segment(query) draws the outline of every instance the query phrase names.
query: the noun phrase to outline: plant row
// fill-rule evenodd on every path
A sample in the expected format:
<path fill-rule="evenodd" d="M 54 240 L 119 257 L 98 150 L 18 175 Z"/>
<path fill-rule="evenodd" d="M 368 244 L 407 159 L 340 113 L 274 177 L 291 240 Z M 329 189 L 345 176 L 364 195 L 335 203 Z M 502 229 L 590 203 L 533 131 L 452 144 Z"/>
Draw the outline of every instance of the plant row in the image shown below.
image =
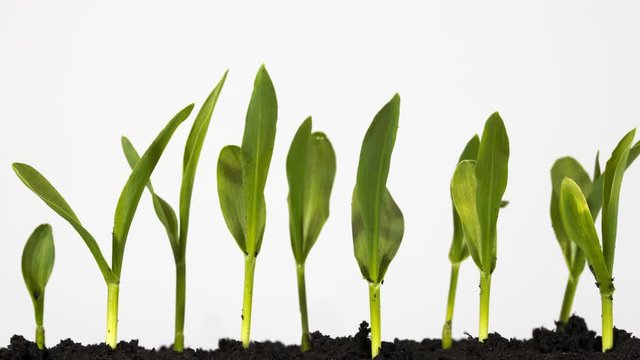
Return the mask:
<path fill-rule="evenodd" d="M 13 169 L 26 186 L 75 229 L 93 255 L 107 287 L 107 310 L 106 343 L 115 349 L 117 340 L 119 285 L 122 272 L 124 250 L 135 212 L 146 188 L 159 221 L 165 230 L 173 253 L 176 275 L 175 325 L 174 351 L 183 352 L 186 290 L 186 253 L 192 192 L 199 159 L 214 109 L 227 77 L 226 71 L 196 115 L 184 149 L 178 211 L 155 192 L 150 179 L 154 169 L 176 129 L 191 115 L 194 105 L 187 106 L 174 116 L 141 156 L 126 137 L 122 138 L 123 153 L 132 170 L 117 203 L 114 219 L 111 264 L 106 260 L 98 243 L 62 196 L 45 177 L 29 165 L 14 162 Z M 587 263 L 596 279 L 602 300 L 602 348 L 604 352 L 613 346 L 613 269 L 620 190 L 625 171 L 640 153 L 640 144 L 633 144 L 635 128 L 623 137 L 602 169 L 597 154 L 592 177 L 574 158 L 562 157 L 551 168 L 552 190 L 550 212 L 553 228 L 568 267 L 569 275 L 560 317 L 560 324 L 568 322 L 578 280 Z M 470 256 L 478 268 L 480 281 L 479 341 L 485 340 L 489 332 L 489 311 L 491 280 L 497 257 L 497 224 L 500 210 L 508 204 L 503 199 L 508 177 L 509 140 L 503 121 L 497 112 L 486 120 L 481 136 L 474 135 L 463 150 L 452 177 L 450 191 L 453 211 L 453 236 L 450 250 L 451 278 L 442 343 L 444 350 L 452 347 L 451 333 L 459 265 Z M 275 139 L 278 108 L 275 89 L 263 65 L 257 74 L 247 112 L 242 145 L 227 145 L 220 151 L 217 167 L 217 182 L 219 201 L 226 225 L 245 258 L 245 269 L 241 340 L 246 349 L 250 344 L 250 337 L 254 275 L 266 224 L 266 206 L 264 192 Z M 376 114 L 364 137 L 352 199 L 352 229 L 354 254 L 361 272 L 369 287 L 372 358 L 378 354 L 381 344 L 381 286 L 388 268 L 400 246 L 404 231 L 403 214 L 386 186 L 399 120 L 400 98 L 397 94 Z M 336 156 L 328 138 L 323 132 L 313 132 L 310 116 L 300 126 L 291 143 L 286 162 L 291 247 L 295 258 L 302 328 L 301 351 L 311 348 L 306 297 L 305 262 L 329 215 L 329 205 L 336 169 Z M 51 225 L 38 226 L 25 244 L 22 259 L 22 273 L 34 307 L 36 323 L 36 343 L 42 350 L 45 339 L 43 321 L 45 287 L 54 266 L 54 245 Z M 598 236 L 595 223 L 600 210 L 602 230 Z"/>

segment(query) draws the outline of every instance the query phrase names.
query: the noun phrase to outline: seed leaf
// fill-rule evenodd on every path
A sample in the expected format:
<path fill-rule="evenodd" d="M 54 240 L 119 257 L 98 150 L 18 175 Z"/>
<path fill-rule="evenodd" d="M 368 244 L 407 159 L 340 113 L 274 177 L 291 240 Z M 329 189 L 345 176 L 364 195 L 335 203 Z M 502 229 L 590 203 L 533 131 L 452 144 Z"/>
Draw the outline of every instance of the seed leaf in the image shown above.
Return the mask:
<path fill-rule="evenodd" d="M 51 226 L 47 224 L 42 224 L 36 228 L 27 241 L 24 248 L 22 256 L 22 272 L 25 283 L 34 304 L 44 295 L 45 288 L 51 274 L 54 265 L 55 257 L 55 251 Z"/>
<path fill-rule="evenodd" d="M 244 253 L 248 253 L 246 242 L 246 236 L 247 232 L 246 225 L 246 212 L 245 199 L 243 187 L 243 157 L 240 147 L 232 145 L 228 145 L 221 150 L 218 161 L 217 170 L 217 181 L 219 198 L 222 212 L 227 226 L 238 245 Z"/>
<path fill-rule="evenodd" d="M 477 206 L 477 195 L 476 162 L 473 160 L 463 160 L 457 166 L 451 182 L 451 197 L 461 222 L 464 233 L 465 244 L 471 256 L 478 268 L 483 268 L 483 261 L 481 249 L 481 228 L 478 215 Z"/>
<path fill-rule="evenodd" d="M 312 123 L 311 116 L 302 123 L 294 137 L 288 154 L 286 167 L 289 186 L 289 194 L 288 199 L 290 219 L 290 234 L 292 247 L 297 264 L 303 264 L 316 241 L 324 224 L 329 216 L 330 197 L 336 170 L 336 160 L 333 148 L 327 136 L 320 132 L 311 133 Z"/>

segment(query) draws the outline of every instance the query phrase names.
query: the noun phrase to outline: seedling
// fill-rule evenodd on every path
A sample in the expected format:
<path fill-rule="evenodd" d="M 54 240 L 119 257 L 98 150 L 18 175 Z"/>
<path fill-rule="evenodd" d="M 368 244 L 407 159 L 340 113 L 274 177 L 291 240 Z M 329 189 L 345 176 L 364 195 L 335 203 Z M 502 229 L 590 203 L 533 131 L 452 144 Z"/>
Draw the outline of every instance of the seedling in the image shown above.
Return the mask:
<path fill-rule="evenodd" d="M 292 142 L 287 158 L 286 164 L 289 187 L 289 193 L 288 197 L 290 234 L 291 244 L 296 264 L 299 301 L 302 327 L 301 350 L 305 351 L 311 348 L 308 321 L 306 295 L 305 262 L 310 251 L 317 239 L 322 228 L 329 216 L 330 197 L 336 170 L 336 164 L 335 153 L 329 140 L 323 132 L 311 132 L 312 126 L 312 120 L 310 116 L 300 126 Z"/>
<path fill-rule="evenodd" d="M 402 213 L 386 186 L 390 165 L 391 156 L 395 142 L 399 119 L 400 96 L 396 94 L 375 116 L 364 138 L 361 149 L 356 182 L 352 200 L 352 226 L 354 253 L 363 277 L 368 281 L 369 289 L 371 333 L 371 355 L 373 359 L 378 355 L 381 344 L 380 288 L 389 265 L 397 252 L 401 243 L 404 231 L 404 219 Z"/>
<path fill-rule="evenodd" d="M 275 138 L 277 115 L 277 103 L 275 91 L 267 70 L 262 65 L 257 74 L 246 117 L 242 146 L 228 145 L 221 150 L 217 167 L 217 181 L 220 204 L 224 219 L 232 235 L 245 256 L 245 270 L 241 336 L 243 347 L 248 348 L 250 341 L 250 332 L 252 305 L 253 284 L 256 260 L 261 247 L 266 221 L 266 208 L 264 193 Z"/>
<path fill-rule="evenodd" d="M 43 320 L 45 293 L 45 288 L 51 274 L 54 265 L 55 257 L 55 251 L 52 230 L 50 225 L 46 224 L 42 224 L 36 228 L 27 241 L 24 248 L 22 256 L 22 272 L 25 283 L 33 304 L 36 324 L 36 343 L 39 349 L 44 349 L 45 343 L 45 333 L 43 325 Z"/>
<path fill-rule="evenodd" d="M 454 204 L 463 228 L 465 244 L 473 260 L 480 272 L 480 296 L 479 341 L 484 341 L 488 335 L 491 276 L 496 267 L 497 251 L 497 222 L 500 208 L 503 202 L 502 197 L 506 188 L 508 175 L 509 141 L 504 124 L 498 113 L 494 113 L 487 120 L 483 131 L 478 150 L 477 160 L 464 160 L 459 163 L 455 171 L 451 184 L 451 192 Z"/>
<path fill-rule="evenodd" d="M 126 242 L 132 221 L 141 196 L 150 176 L 175 130 L 189 115 L 194 105 L 189 105 L 178 113 L 159 134 L 147 150 L 133 170 L 124 187 L 118 201 L 115 213 L 112 240 L 112 261 L 111 266 L 108 265 L 96 240 L 84 227 L 77 216 L 66 201 L 47 179 L 35 169 L 29 165 L 18 163 L 13 163 L 13 169 L 24 184 L 43 200 L 47 205 L 69 223 L 78 233 L 84 241 L 95 259 L 107 285 L 107 321 L 106 344 L 115 349 L 117 341 L 119 286 L 122 268 L 122 261 Z"/>
<path fill-rule="evenodd" d="M 623 137 L 614 150 L 606 164 L 603 179 L 601 204 L 603 213 L 601 223 L 602 244 L 598 236 L 588 202 L 587 198 L 578 184 L 568 176 L 562 180 L 560 194 L 560 213 L 564 227 L 569 238 L 577 244 L 583 252 L 596 279 L 601 297 L 602 309 L 602 348 L 603 352 L 613 347 L 613 294 L 615 290 L 613 282 L 613 271 L 619 199 L 623 176 L 629 160 L 630 151 L 635 133 L 635 128 Z"/>
<path fill-rule="evenodd" d="M 214 108 L 227 76 L 226 71 L 222 78 L 205 101 L 196 118 L 189 134 L 184 151 L 179 208 L 180 216 L 178 220 L 174 210 L 166 201 L 156 194 L 150 180 L 147 184 L 147 188 L 151 194 L 155 213 L 167 232 L 173 254 L 176 271 L 176 294 L 174 351 L 180 352 L 184 351 L 184 333 L 186 290 L 186 249 L 190 212 L 190 207 L 196 171 L 200 155 Z M 140 159 L 137 151 L 127 138 L 122 137 L 122 147 L 129 164 L 133 170 Z"/>

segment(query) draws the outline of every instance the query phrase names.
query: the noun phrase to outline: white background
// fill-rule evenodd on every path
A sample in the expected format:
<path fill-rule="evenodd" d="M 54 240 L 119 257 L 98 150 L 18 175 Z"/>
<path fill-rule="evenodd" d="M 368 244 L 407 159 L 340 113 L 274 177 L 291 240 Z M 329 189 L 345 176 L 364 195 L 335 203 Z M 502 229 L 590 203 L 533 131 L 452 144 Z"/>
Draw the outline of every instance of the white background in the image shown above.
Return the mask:
<path fill-rule="evenodd" d="M 383 291 L 383 339 L 440 337 L 449 280 L 448 251 L 452 227 L 448 184 L 461 148 L 494 110 L 500 111 L 509 132 L 511 147 L 509 183 L 505 198 L 511 201 L 499 218 L 498 263 L 493 282 L 490 329 L 509 337 L 528 337 L 533 327 L 552 326 L 559 313 L 567 272 L 549 221 L 550 168 L 556 157 L 574 155 L 590 172 L 597 149 L 606 157 L 623 134 L 640 123 L 640 54 L 638 47 L 640 4 L 631 1 L 459 2 L 377 2 L 361 1 L 283 2 L 125 2 L 110 5 L 84 1 L 0 2 L 0 342 L 4 347 L 13 333 L 34 336 L 33 311 L 19 270 L 22 246 L 37 223 L 48 222 L 54 226 L 57 260 L 47 291 L 45 325 L 50 346 L 67 337 L 87 344 L 105 341 L 106 287 L 93 259 L 78 235 L 18 181 L 9 165 L 15 160 L 32 164 L 51 180 L 97 239 L 109 260 L 113 209 L 130 171 L 120 151 L 120 136 L 126 134 L 143 150 L 176 111 L 193 101 L 199 106 L 227 67 L 231 68 L 203 150 L 195 188 L 189 244 L 186 345 L 215 349 L 219 337 L 239 337 L 244 258 L 222 220 L 215 183 L 215 164 L 222 145 L 240 143 L 253 79 L 260 64 L 265 62 L 275 85 L 279 104 L 278 133 L 266 191 L 267 227 L 256 273 L 252 338 L 298 343 L 300 330 L 294 264 L 289 244 L 285 156 L 296 128 L 307 115 L 314 115 L 314 128 L 326 132 L 336 148 L 338 167 L 330 218 L 307 262 L 310 327 L 332 335 L 354 334 L 360 321 L 368 318 L 367 288 L 353 259 L 350 218 L 350 201 L 361 140 L 376 111 L 398 91 L 402 97 L 400 124 L 388 185 L 407 219 L 404 241 L 388 272 Z M 168 344 L 173 340 L 174 270 L 169 244 L 145 193 L 135 219 L 126 249 L 121 287 L 119 338 L 137 338 L 145 346 Z M 640 172 L 639 164 L 628 170 L 622 192 L 615 274 L 615 324 L 631 331 L 640 332 L 639 250 Z M 478 272 L 470 260 L 461 269 L 453 335 L 477 334 Z M 191 120 L 178 130 L 152 178 L 158 193 L 177 206 L 182 153 Z M 574 308 L 599 333 L 600 301 L 591 273 L 584 271 Z"/>

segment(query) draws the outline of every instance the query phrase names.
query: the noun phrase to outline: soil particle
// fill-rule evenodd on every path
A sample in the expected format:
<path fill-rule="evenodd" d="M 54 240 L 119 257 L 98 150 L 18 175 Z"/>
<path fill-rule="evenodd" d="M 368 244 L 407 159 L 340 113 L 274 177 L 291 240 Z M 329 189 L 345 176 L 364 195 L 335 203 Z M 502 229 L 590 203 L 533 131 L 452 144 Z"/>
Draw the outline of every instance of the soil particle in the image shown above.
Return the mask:
<path fill-rule="evenodd" d="M 452 349 L 444 351 L 440 347 L 440 339 L 425 339 L 420 342 L 396 339 L 392 342 L 383 342 L 378 360 L 464 360 L 468 359 L 491 360 L 536 359 L 553 360 L 604 359 L 612 360 L 625 359 L 640 359 L 640 340 L 624 330 L 614 329 L 614 349 L 604 354 L 600 352 L 601 338 L 588 328 L 584 320 L 573 315 L 565 326 L 556 325 L 556 329 L 552 330 L 541 328 L 533 330 L 532 338 L 524 340 L 507 339 L 494 332 L 482 343 L 471 337 L 454 342 Z M 218 349 L 214 351 L 187 349 L 181 354 L 174 353 L 170 348 L 148 349 L 140 347 L 137 340 L 119 343 L 115 351 L 104 344 L 83 346 L 68 339 L 49 349 L 40 352 L 35 344 L 17 335 L 13 336 L 8 347 L 0 350 L 0 360 L 56 360 L 60 359 L 97 360 L 109 359 L 120 360 L 176 359 L 181 360 L 330 360 L 361 360 L 370 359 L 370 345 L 368 324 L 362 321 L 356 334 L 352 336 L 335 338 L 316 332 L 311 334 L 312 349 L 301 354 L 297 345 L 286 346 L 279 342 L 253 342 L 248 350 L 243 349 L 241 343 L 235 340 L 223 339 L 219 341 Z"/>

